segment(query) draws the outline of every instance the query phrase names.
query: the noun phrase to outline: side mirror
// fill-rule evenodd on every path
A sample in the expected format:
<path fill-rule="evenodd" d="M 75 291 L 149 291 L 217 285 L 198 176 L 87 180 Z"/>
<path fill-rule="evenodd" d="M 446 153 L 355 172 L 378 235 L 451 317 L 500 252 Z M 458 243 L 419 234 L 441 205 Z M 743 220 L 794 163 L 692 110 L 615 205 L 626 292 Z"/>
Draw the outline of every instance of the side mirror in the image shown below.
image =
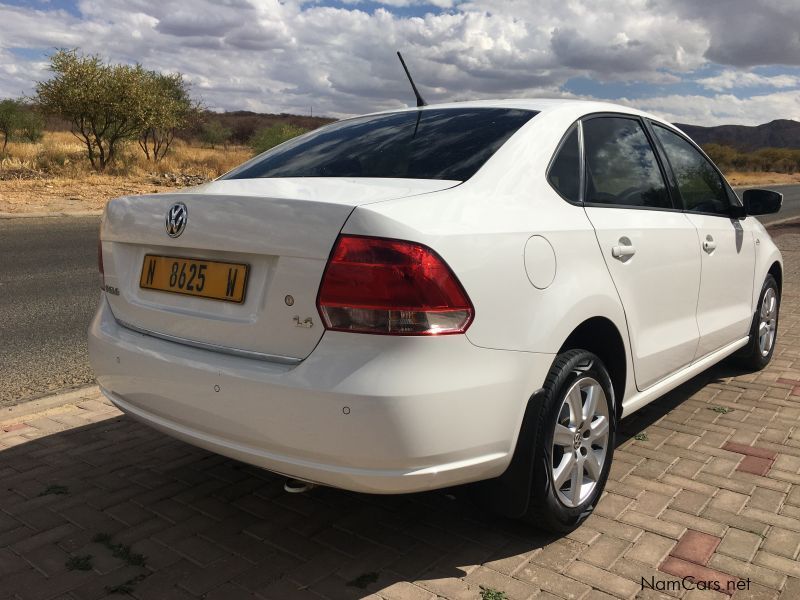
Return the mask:
<path fill-rule="evenodd" d="M 774 191 L 762 189 L 749 189 L 744 191 L 742 196 L 745 210 L 747 215 L 763 215 L 775 213 L 779 211 L 782 205 L 783 194 Z"/>

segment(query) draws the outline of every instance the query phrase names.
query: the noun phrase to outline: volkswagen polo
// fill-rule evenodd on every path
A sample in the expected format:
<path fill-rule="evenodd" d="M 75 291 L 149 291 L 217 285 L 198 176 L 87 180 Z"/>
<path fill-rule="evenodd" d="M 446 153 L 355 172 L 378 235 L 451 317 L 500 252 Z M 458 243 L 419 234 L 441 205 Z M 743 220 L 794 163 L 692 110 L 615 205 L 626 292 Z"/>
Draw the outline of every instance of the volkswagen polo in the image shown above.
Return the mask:
<path fill-rule="evenodd" d="M 369 493 L 407 493 L 467 483 L 477 499 L 503 515 L 524 518 L 552 531 L 569 531 L 592 512 L 607 479 L 620 420 L 724 358 L 733 357 L 748 369 L 763 369 L 774 353 L 783 273 L 781 254 L 755 216 L 779 210 L 781 195 L 752 189 L 739 198 L 709 158 L 685 134 L 656 116 L 612 104 L 555 100 L 510 100 L 455 103 L 386 112 L 340 121 L 279 145 L 211 183 L 174 193 L 120 197 L 109 202 L 102 221 L 99 257 L 103 294 L 89 333 L 90 358 L 103 393 L 125 413 L 183 441 L 302 481 Z"/>

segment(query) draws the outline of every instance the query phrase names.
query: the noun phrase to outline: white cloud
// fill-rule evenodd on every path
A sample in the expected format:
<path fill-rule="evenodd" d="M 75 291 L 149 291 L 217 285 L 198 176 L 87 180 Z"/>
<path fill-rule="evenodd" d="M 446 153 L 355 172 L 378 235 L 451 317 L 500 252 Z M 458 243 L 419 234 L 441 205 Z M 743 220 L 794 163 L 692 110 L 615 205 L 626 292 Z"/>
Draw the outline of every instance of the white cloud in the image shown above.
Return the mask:
<path fill-rule="evenodd" d="M 315 114 L 344 115 L 400 106 L 413 100 L 394 52 L 401 49 L 425 97 L 430 101 L 491 97 L 568 95 L 563 86 L 570 78 L 583 77 L 602 83 L 635 82 L 658 85 L 660 90 L 692 77 L 694 70 L 708 65 L 710 54 L 739 65 L 750 51 L 762 59 L 787 64 L 800 62 L 800 52 L 793 53 L 793 40 L 768 41 L 770 33 L 800 25 L 790 9 L 798 0 L 728 0 L 707 1 L 699 8 L 694 0 L 501 0 L 377 0 L 385 7 L 367 13 L 361 0 L 344 0 L 345 8 L 326 7 L 323 0 L 79 0 L 80 18 L 66 12 L 0 6 L 0 97 L 32 92 L 32 82 L 48 75 L 41 62 L 10 53 L 12 48 L 78 47 L 116 61 L 140 62 L 149 68 L 183 72 L 211 108 L 305 113 L 313 106 Z M 785 90 L 798 84 L 793 75 L 765 77 L 744 71 L 726 70 L 717 76 L 704 78 L 700 83 L 713 91 L 735 91 L 760 84 Z M 725 103 L 707 98 L 708 115 L 663 95 L 657 101 L 685 121 L 694 113 L 707 119 L 729 118 Z M 759 119 L 769 105 L 777 111 L 792 108 L 783 100 L 741 100 L 731 96 L 742 107 L 741 120 Z M 423 16 L 403 18 L 391 12 L 395 6 L 422 6 Z M 740 24 L 739 29 L 726 29 L 727 22 Z M 765 120 L 790 115 L 777 112 Z M 770 46 L 755 52 L 755 45 Z"/>
<path fill-rule="evenodd" d="M 698 79 L 697 82 L 706 88 L 716 91 L 730 90 L 736 88 L 744 88 L 761 86 L 779 88 L 785 88 L 800 87 L 800 77 L 789 75 L 784 75 L 766 76 L 751 72 L 732 70 L 725 70 L 717 75 L 710 77 Z"/>
<path fill-rule="evenodd" d="M 757 125 L 777 119 L 792 119 L 800 121 L 800 93 L 784 91 L 745 98 L 739 98 L 731 94 L 721 94 L 710 97 L 698 95 L 671 95 L 634 100 L 622 98 L 619 102 L 656 114 L 672 122 L 677 122 L 708 126 L 727 124 Z"/>

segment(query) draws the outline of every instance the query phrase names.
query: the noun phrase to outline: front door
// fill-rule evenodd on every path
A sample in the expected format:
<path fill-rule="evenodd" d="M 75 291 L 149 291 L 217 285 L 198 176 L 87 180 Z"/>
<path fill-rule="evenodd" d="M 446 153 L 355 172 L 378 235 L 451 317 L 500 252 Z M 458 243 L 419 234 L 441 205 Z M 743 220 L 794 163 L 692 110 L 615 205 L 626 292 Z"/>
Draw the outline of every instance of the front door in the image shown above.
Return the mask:
<path fill-rule="evenodd" d="M 710 162 L 695 146 L 675 132 L 653 123 L 653 129 L 671 168 L 687 216 L 698 231 L 702 261 L 700 293 L 697 308 L 697 320 L 700 333 L 700 340 L 696 354 L 698 359 L 748 335 L 753 316 L 752 291 L 755 263 L 755 250 L 752 232 L 743 228 L 740 220 L 731 218 L 729 191 L 718 172 Z"/>

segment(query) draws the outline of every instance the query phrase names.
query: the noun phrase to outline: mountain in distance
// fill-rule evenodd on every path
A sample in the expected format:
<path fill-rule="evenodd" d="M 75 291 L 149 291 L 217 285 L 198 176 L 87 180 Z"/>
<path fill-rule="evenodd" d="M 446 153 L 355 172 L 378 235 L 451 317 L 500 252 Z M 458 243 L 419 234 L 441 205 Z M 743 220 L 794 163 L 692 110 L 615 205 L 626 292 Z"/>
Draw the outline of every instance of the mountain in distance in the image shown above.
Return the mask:
<path fill-rule="evenodd" d="M 675 125 L 692 138 L 696 143 L 703 145 L 712 143 L 730 146 L 743 151 L 749 151 L 764 148 L 787 148 L 796 149 L 800 148 L 800 121 L 785 119 L 780 119 L 756 126 L 734 125 L 725 125 L 710 127 L 675 123 Z"/>

